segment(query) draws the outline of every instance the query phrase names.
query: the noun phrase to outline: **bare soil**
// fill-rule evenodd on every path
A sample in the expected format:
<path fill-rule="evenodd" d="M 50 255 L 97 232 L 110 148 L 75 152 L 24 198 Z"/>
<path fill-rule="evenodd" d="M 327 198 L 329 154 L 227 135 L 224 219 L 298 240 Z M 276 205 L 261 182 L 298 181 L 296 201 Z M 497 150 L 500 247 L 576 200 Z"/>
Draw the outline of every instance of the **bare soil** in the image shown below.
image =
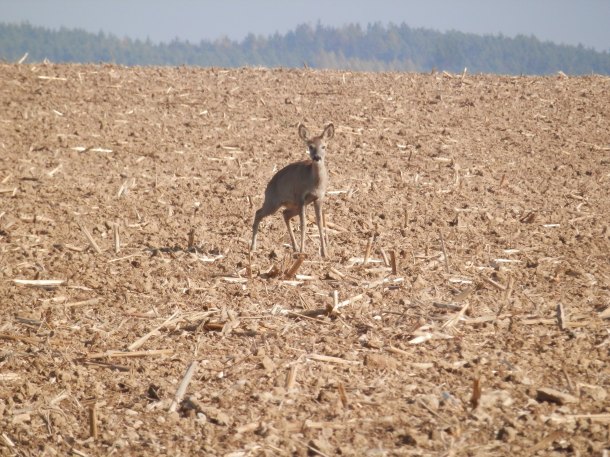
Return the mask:
<path fill-rule="evenodd" d="M 1 65 L 0 75 L 0 455 L 166 455 L 269 456 L 273 455 L 412 456 L 603 455 L 610 446 L 610 333 L 610 79 L 606 77 L 508 77 L 480 75 L 377 73 L 273 69 L 128 68 L 108 65 Z M 308 209 L 306 259 L 293 276 L 285 273 L 295 263 L 280 213 L 261 223 L 258 251 L 248 258 L 253 215 L 275 170 L 307 156 L 296 129 L 302 121 L 314 133 L 331 121 L 337 129 L 326 156 L 331 183 L 325 205 L 330 257 L 321 259 L 312 208 Z M 189 366 L 193 375 L 182 398 L 172 404 Z"/>

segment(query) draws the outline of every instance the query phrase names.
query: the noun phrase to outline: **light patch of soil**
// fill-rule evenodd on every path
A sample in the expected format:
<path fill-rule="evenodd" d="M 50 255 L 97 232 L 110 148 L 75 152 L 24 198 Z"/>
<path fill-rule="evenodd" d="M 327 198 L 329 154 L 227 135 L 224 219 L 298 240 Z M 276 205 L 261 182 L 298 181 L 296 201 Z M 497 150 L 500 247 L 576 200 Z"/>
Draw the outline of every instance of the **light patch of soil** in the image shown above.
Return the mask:
<path fill-rule="evenodd" d="M 610 259 L 610 79 L 603 77 L 521 77 L 264 69 L 130 68 L 107 65 L 0 65 L 0 455 L 216 455 L 220 456 L 601 455 L 610 441 L 609 355 Z M 294 262 L 280 213 L 264 220 L 259 231 L 259 251 L 248 257 L 253 212 L 260 206 L 266 182 L 284 165 L 307 157 L 296 127 L 302 121 L 315 133 L 332 120 L 337 131 L 326 156 L 331 182 L 325 206 L 330 257 L 321 259 L 312 208 L 308 208 L 307 258 L 292 279 L 282 275 Z M 169 411 L 179 385 L 192 362 L 196 369 L 183 398 Z M 22 284 L 14 280 L 64 280 L 61 285 Z M 361 264 L 370 239 L 369 262 Z"/>

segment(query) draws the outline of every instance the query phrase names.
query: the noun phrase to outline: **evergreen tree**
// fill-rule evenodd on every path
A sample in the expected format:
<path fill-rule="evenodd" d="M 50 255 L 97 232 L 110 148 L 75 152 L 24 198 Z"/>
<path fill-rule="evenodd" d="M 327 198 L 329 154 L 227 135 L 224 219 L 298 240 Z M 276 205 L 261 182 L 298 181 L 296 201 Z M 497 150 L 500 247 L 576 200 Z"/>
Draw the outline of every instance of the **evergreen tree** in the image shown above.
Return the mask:
<path fill-rule="evenodd" d="M 549 74 L 561 71 L 571 74 L 610 74 L 610 52 L 600 52 L 580 46 L 569 46 L 543 42 L 532 36 L 521 35 L 511 38 L 500 35 L 476 35 L 453 31 L 443 33 L 424 29 L 415 29 L 405 25 L 373 23 L 364 28 L 356 23 L 339 27 L 303 24 L 284 34 L 276 33 L 267 37 L 250 34 L 240 41 L 225 38 L 193 44 L 176 38 L 168 43 L 153 44 L 150 39 L 144 41 L 121 38 L 101 32 L 95 34 L 76 29 L 51 30 L 26 24 L 0 24 L 0 60 L 17 62 L 27 51 L 28 61 L 79 62 L 109 62 L 128 65 L 187 65 L 233 67 L 246 65 L 300 67 L 305 64 L 311 67 L 359 70 L 429 71 L 433 69 L 460 72 L 466 67 L 472 72 L 511 74 Z"/>

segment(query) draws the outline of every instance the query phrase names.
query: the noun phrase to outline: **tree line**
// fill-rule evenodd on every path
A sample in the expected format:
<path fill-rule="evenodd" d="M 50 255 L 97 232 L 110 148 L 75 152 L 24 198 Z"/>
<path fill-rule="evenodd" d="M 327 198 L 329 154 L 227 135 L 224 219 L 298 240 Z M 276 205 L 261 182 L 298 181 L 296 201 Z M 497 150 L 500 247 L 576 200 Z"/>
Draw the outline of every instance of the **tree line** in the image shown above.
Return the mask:
<path fill-rule="evenodd" d="M 83 30 L 62 28 L 54 30 L 27 24 L 12 24 L 0 23 L 0 59 L 8 62 L 17 61 L 28 52 L 28 61 L 50 61 L 60 63 L 91 63 L 106 62 L 127 65 L 184 65 L 224 67 L 254 66 L 277 67 L 302 67 L 372 71 L 403 71 L 426 72 L 433 70 L 459 72 L 466 68 L 472 73 L 519 74 L 543 75 L 562 71 L 568 74 L 610 74 L 610 54 L 579 46 L 560 45 L 541 41 L 533 36 L 478 35 L 454 31 L 444 32 L 393 24 L 385 25 L 375 23 L 364 26 L 354 24 L 337 27 L 303 24 L 284 34 L 277 33 L 267 36 L 250 34 L 242 40 L 231 40 L 225 37 L 214 41 L 204 40 L 197 44 L 176 39 L 168 43 L 154 43 L 150 40 L 123 38 L 101 32 L 91 33 Z"/>

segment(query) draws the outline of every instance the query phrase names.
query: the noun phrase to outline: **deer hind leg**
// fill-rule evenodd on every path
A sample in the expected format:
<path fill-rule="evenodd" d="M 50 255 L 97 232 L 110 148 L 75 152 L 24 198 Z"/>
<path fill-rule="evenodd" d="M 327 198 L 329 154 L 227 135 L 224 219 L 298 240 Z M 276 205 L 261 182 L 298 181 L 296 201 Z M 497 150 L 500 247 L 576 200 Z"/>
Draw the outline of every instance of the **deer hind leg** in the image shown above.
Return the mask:
<path fill-rule="evenodd" d="M 261 210 L 262 209 L 260 209 L 256 211 L 256 212 L 253 225 L 253 230 L 252 241 L 250 250 L 255 252 L 256 248 L 256 240 L 259 224 L 263 217 Z"/>
<path fill-rule="evenodd" d="M 297 251 L 297 246 L 295 237 L 289 220 L 298 214 L 298 208 L 290 208 L 283 211 L 283 217 L 289 234 L 292 246 L 294 251 Z"/>
<path fill-rule="evenodd" d="M 256 240 L 259 226 L 260 222 L 263 218 L 276 212 L 280 207 L 275 207 L 268 205 L 266 201 L 261 208 L 256 211 L 254 220 L 253 225 L 253 233 L 252 238 L 251 251 L 256 251 Z"/>
<path fill-rule="evenodd" d="M 321 256 L 326 258 L 326 244 L 323 215 L 322 206 L 322 201 L 317 199 L 314 203 L 316 222 L 318 227 L 320 240 L 321 250 Z"/>

